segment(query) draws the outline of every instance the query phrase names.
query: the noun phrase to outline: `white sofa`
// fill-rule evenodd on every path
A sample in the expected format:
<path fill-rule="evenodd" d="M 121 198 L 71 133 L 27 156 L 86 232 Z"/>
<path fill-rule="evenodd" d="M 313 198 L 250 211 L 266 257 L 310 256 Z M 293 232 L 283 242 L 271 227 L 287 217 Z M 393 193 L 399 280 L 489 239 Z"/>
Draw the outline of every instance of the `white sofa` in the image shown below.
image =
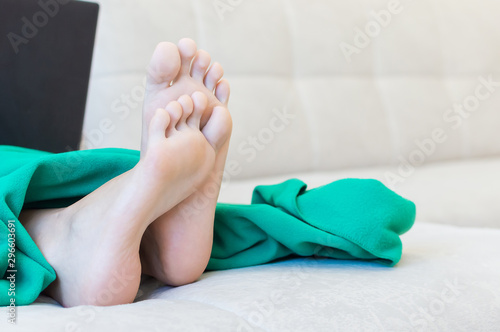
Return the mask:
<path fill-rule="evenodd" d="M 83 138 L 83 148 L 119 147 L 139 149 L 144 75 L 150 55 L 159 41 L 175 41 L 189 36 L 223 65 L 232 87 L 231 111 L 235 122 L 226 176 L 219 201 L 234 203 L 249 203 L 254 185 L 277 183 L 296 176 L 313 187 L 346 177 L 376 178 L 417 204 L 417 222 L 403 238 L 403 260 L 393 269 L 361 261 L 340 261 L 309 258 L 292 259 L 254 267 L 206 273 L 194 284 L 173 288 L 163 286 L 151 279 L 145 279 L 134 304 L 106 308 L 84 307 L 64 309 L 49 299 L 41 296 L 34 305 L 19 308 L 17 331 L 442 331 L 499 331 L 500 321 L 500 22 L 500 2 L 493 0 L 391 0 L 279 0 L 100 0 L 101 9 Z"/>

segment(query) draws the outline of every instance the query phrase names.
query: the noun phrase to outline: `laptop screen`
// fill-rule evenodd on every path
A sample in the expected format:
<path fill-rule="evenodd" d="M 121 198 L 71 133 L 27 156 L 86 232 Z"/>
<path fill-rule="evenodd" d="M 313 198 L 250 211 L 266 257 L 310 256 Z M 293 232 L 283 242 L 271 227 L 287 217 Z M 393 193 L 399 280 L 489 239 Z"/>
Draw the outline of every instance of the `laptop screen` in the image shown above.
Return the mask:
<path fill-rule="evenodd" d="M 0 145 L 13 145 L 53 152 L 64 152 L 78 149 L 81 137 L 99 7 L 94 3 L 79 1 L 57 0 L 0 0 Z"/>

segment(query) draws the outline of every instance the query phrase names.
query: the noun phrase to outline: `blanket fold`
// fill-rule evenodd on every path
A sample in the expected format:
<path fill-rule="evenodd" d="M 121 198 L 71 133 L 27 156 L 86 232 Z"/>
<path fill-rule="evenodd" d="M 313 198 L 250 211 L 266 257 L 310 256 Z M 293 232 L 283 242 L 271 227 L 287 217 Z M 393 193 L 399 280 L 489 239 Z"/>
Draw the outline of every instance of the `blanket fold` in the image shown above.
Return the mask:
<path fill-rule="evenodd" d="M 214 243 L 207 270 L 218 270 L 262 264 L 293 255 L 325 257 L 340 259 L 357 259 L 370 260 L 393 266 L 401 259 L 402 246 L 399 236 L 411 228 L 415 219 L 415 205 L 390 190 L 376 180 L 345 179 L 308 191 L 306 184 L 295 178 L 280 184 L 255 187 L 251 205 L 218 204 L 214 224 Z M 15 295 L 16 305 L 31 304 L 45 288 L 56 279 L 56 274 L 17 218 L 23 208 L 58 208 L 70 205 L 111 179 L 134 167 L 139 160 L 139 152 L 125 149 L 103 149 L 72 152 L 57 154 L 9 146 L 0 146 L 0 276 L 0 305 L 5 306 L 10 304 L 12 284 L 10 279 L 12 267 L 8 263 L 10 226 L 15 225 Z"/>

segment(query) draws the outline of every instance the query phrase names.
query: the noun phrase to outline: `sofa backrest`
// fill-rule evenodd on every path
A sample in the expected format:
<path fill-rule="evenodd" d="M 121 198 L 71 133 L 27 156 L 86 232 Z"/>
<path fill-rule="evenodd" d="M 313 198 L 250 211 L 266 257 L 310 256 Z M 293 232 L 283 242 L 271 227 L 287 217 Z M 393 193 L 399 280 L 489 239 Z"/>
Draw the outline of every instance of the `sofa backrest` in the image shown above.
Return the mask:
<path fill-rule="evenodd" d="M 145 68 L 158 41 L 177 41 L 184 37 L 192 38 L 222 64 L 232 87 L 231 111 L 233 115 L 234 127 L 228 166 L 236 179 L 277 174 L 404 163 L 417 164 L 453 159 L 500 155 L 500 19 L 500 2 L 493 0 L 422 0 L 418 1 L 402 0 L 343 1 L 321 0 L 100 0 L 101 9 L 83 138 L 83 148 L 120 147 L 137 149 L 140 145 L 141 114 Z"/>

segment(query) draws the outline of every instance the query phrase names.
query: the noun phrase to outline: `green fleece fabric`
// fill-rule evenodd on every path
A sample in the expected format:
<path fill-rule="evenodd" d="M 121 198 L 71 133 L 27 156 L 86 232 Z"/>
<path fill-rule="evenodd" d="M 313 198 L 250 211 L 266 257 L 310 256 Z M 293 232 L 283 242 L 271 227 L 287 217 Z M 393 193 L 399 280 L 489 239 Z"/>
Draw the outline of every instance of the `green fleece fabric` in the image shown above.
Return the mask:
<path fill-rule="evenodd" d="M 304 183 L 296 178 L 280 184 L 255 187 L 251 205 L 218 204 L 215 217 L 213 249 L 207 270 L 229 269 L 266 263 L 288 256 L 311 256 L 341 259 L 358 259 L 375 261 L 391 266 L 401 260 L 402 246 L 399 236 L 411 228 L 415 218 L 415 205 L 394 193 L 376 180 L 346 179 L 307 191 Z M 55 154 L 10 146 L 0 146 L 0 276 L 0 306 L 9 305 L 11 298 L 15 298 L 16 305 L 26 305 L 32 303 L 38 296 L 56 277 L 55 272 L 45 259 L 22 225 L 17 221 L 22 208 L 56 208 L 70 205 L 111 179 L 135 166 L 139 159 L 139 151 L 120 149 L 102 149 Z M 9 264 L 9 235 L 15 224 L 15 266 Z M 11 275 L 15 275 L 15 297 L 12 293 Z"/>

